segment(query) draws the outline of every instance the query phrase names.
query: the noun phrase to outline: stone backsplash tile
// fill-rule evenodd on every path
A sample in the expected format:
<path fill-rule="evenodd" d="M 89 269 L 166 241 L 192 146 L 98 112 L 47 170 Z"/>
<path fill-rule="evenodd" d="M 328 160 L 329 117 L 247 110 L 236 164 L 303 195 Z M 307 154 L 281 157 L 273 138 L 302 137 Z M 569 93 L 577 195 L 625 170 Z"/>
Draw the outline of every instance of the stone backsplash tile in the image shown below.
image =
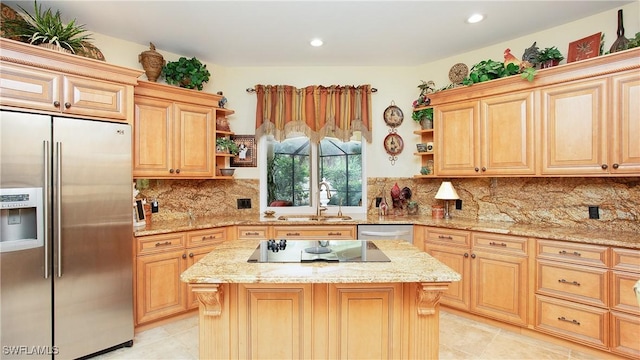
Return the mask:
<path fill-rule="evenodd" d="M 384 192 L 387 202 L 391 204 L 390 189 L 397 183 L 400 188 L 409 187 L 412 191 L 412 199 L 419 203 L 421 214 L 430 214 L 432 205 L 443 203 L 433 197 L 443 180 L 450 180 L 462 200 L 462 210 L 455 210 L 454 202 L 450 202 L 451 216 L 486 221 L 501 221 L 532 224 L 640 232 L 640 177 L 626 177 L 622 178 L 497 178 L 451 179 L 385 178 L 369 178 L 367 182 L 368 201 L 367 206 L 368 214 L 376 214 L 375 199 Z M 159 199 L 160 212 L 153 215 L 153 220 L 170 220 L 188 218 L 190 212 L 194 217 L 225 215 L 254 215 L 259 213 L 259 179 L 243 179 L 239 180 L 148 180 L 148 187 L 139 189 L 143 197 Z M 600 206 L 600 220 L 588 219 L 588 206 Z M 252 209 L 237 209 L 237 198 L 250 198 Z"/>

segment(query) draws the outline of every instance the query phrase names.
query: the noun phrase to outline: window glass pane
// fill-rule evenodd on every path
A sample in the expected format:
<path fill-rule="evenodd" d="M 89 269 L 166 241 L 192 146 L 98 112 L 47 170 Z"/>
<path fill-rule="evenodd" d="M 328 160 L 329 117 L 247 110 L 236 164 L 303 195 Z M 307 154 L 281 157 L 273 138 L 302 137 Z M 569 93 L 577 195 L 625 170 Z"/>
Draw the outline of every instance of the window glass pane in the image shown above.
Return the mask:
<path fill-rule="evenodd" d="M 297 137 L 279 142 L 269 139 L 267 161 L 268 166 L 267 179 L 267 188 L 268 192 L 267 201 L 270 206 L 309 206 L 310 181 L 310 143 L 308 138 L 304 137 Z"/>
<path fill-rule="evenodd" d="M 330 183 L 332 191 L 329 205 L 358 206 L 361 204 L 362 194 L 362 168 L 361 141 L 355 141 L 343 142 L 334 138 L 326 138 L 321 141 L 319 148 L 319 169 L 320 179 L 324 179 Z"/>

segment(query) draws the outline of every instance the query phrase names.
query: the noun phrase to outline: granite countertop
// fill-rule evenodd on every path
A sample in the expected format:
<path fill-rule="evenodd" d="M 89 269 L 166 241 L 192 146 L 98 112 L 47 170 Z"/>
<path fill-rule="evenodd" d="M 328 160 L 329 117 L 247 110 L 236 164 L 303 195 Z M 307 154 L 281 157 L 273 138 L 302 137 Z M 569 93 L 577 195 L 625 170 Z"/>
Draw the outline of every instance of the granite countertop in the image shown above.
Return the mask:
<path fill-rule="evenodd" d="M 640 249 L 640 232 L 589 229 L 580 227 L 562 227 L 543 224 L 526 224 L 507 222 L 494 222 L 460 218 L 454 218 L 450 220 L 436 219 L 426 215 L 402 216 L 387 216 L 382 218 L 376 215 L 362 215 L 352 215 L 353 219 L 339 222 L 307 221 L 287 221 L 279 220 L 275 217 L 268 218 L 260 215 L 237 216 L 220 216 L 204 218 L 165 221 L 152 223 L 145 228 L 134 230 L 134 236 L 144 236 L 183 231 L 187 231 L 217 227 L 238 225 L 247 226 L 290 225 L 326 225 L 389 224 L 412 224 L 437 227 L 521 236 L 609 246 L 616 246 L 636 249 Z"/>
<path fill-rule="evenodd" d="M 181 281 L 191 283 L 377 283 L 400 282 L 446 282 L 459 281 L 461 276 L 426 253 L 419 250 L 407 242 L 400 240 L 373 241 L 389 258 L 391 262 L 347 263 L 313 262 L 309 263 L 249 263 L 247 260 L 259 244 L 260 240 L 235 240 L 221 243 L 217 248 L 181 274 Z"/>

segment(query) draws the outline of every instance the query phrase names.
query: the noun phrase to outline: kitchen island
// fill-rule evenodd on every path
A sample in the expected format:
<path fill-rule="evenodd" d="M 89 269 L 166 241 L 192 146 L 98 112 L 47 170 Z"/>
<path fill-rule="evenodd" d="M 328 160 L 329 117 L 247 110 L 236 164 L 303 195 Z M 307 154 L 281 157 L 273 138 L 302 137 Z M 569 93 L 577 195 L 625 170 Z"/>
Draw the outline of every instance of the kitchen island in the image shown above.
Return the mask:
<path fill-rule="evenodd" d="M 390 262 L 332 262 L 278 263 L 246 262 L 261 242 L 257 240 L 236 240 L 224 242 L 181 275 L 181 280 L 186 282 L 199 299 L 199 342 L 201 359 L 288 358 L 339 359 L 433 359 L 438 358 L 439 312 L 439 297 L 448 287 L 450 282 L 460 280 L 460 275 L 419 249 L 404 241 L 389 240 L 375 241 L 375 245 L 389 258 Z"/>

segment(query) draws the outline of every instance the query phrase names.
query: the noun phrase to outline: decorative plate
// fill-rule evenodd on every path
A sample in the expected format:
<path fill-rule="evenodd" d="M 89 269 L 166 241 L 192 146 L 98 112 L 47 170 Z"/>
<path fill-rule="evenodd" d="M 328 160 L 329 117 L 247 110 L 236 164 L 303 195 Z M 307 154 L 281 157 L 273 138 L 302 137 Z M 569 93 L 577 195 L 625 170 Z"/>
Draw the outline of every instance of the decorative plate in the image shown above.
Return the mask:
<path fill-rule="evenodd" d="M 469 72 L 467 65 L 463 63 L 458 63 L 454 65 L 450 69 L 449 73 L 449 77 L 450 81 L 454 84 L 458 84 L 462 82 L 464 78 L 468 75 L 468 70 Z"/>
<path fill-rule="evenodd" d="M 389 155 L 395 156 L 402 152 L 404 145 L 403 139 L 398 133 L 392 132 L 387 135 L 384 140 L 384 147 L 386 151 Z"/>
<path fill-rule="evenodd" d="M 398 107 L 393 103 L 385 109 L 384 114 L 384 120 L 387 126 L 394 128 L 398 126 L 403 122 L 404 116 L 402 110 Z"/>

